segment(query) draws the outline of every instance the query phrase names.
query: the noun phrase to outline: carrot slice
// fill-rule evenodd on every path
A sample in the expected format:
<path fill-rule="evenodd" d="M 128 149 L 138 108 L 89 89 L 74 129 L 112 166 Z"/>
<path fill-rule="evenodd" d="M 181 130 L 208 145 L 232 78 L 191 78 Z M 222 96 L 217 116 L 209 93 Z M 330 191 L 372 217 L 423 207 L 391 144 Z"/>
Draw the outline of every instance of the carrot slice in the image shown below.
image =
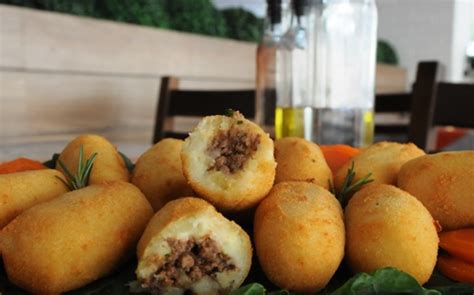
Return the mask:
<path fill-rule="evenodd" d="M 338 169 L 348 162 L 353 156 L 357 155 L 360 151 L 359 149 L 347 145 L 339 144 L 334 145 L 321 145 L 320 147 L 329 166 L 334 175 Z"/>
<path fill-rule="evenodd" d="M 439 256 L 437 265 L 439 270 L 448 277 L 452 279 L 460 282 L 469 283 L 474 283 L 474 265 L 464 261 L 458 258 L 449 256 Z"/>
<path fill-rule="evenodd" d="M 46 169 L 46 167 L 40 162 L 26 158 L 19 158 L 14 160 L 0 164 L 0 174 L 5 174 L 25 171 L 32 170 Z"/>
<path fill-rule="evenodd" d="M 445 250 L 450 254 L 461 259 L 474 264 L 474 228 L 466 228 L 468 229 L 463 229 L 445 232 L 440 233 L 439 237 L 440 239 L 440 247 Z"/>

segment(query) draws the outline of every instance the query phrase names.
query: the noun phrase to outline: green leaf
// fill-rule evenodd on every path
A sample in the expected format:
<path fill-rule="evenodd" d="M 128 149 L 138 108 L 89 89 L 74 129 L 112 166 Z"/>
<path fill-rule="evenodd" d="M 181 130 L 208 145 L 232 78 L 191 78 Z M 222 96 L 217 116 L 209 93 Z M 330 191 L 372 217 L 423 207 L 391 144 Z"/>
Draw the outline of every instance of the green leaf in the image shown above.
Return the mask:
<path fill-rule="evenodd" d="M 133 172 L 135 165 L 126 155 L 119 151 L 120 156 L 121 156 L 124 161 L 127 168 L 129 172 Z"/>
<path fill-rule="evenodd" d="M 249 284 L 233 291 L 232 291 L 230 295 L 265 295 L 265 289 L 261 284 L 255 283 L 251 283 L 253 284 Z"/>
<path fill-rule="evenodd" d="M 377 63 L 383 63 L 387 64 L 398 65 L 399 61 L 398 55 L 397 54 L 395 50 L 390 43 L 385 40 L 378 40 L 377 45 L 376 55 Z"/>
<path fill-rule="evenodd" d="M 366 295 L 389 294 L 402 294 L 425 295 L 440 295 L 441 293 L 436 290 L 431 290 L 423 288 L 415 279 L 406 273 L 394 268 L 383 268 L 370 273 L 359 273 L 330 295 Z"/>
<path fill-rule="evenodd" d="M 51 169 L 55 169 L 57 161 L 60 155 L 59 153 L 54 153 L 51 159 L 43 163 L 44 166 Z"/>
<path fill-rule="evenodd" d="M 228 8 L 220 11 L 224 18 L 226 23 L 227 29 L 227 37 L 234 39 L 239 40 L 254 42 L 259 42 L 262 36 L 263 30 L 263 19 L 257 17 L 252 13 L 244 9 L 240 8 Z"/>

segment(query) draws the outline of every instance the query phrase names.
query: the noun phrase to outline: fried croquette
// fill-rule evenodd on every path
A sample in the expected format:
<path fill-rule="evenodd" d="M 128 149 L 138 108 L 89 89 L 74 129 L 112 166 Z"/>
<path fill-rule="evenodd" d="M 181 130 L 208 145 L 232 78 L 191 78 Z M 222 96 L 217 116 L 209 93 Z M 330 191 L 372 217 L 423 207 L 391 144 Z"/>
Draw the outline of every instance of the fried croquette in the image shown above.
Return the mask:
<path fill-rule="evenodd" d="M 392 185 L 380 184 L 371 184 L 364 187 L 352 197 L 345 210 L 346 238 L 346 256 L 351 267 L 356 272 L 370 272 L 380 268 L 393 267 L 412 275 L 421 285 L 427 282 L 431 275 L 436 264 L 438 247 L 438 235 L 434 220 L 426 208 L 416 198 Z"/>
<path fill-rule="evenodd" d="M 203 119 L 185 141 L 181 154 L 184 174 L 193 190 L 201 197 L 212 203 L 220 210 L 227 212 L 237 212 L 254 207 L 263 199 L 272 187 L 275 175 L 275 162 L 273 154 L 273 142 L 265 132 L 257 125 L 246 119 L 236 111 L 232 116 L 210 116 Z"/>
<path fill-rule="evenodd" d="M 141 235 L 153 213 L 151 206 L 137 187 L 125 182 L 112 182 L 107 184 L 93 185 L 64 194 L 48 202 L 40 204 L 25 211 L 5 227 L 0 234 L 0 247 L 6 272 L 9 280 L 16 285 L 35 294 L 57 294 L 81 287 L 108 274 L 127 258 L 131 256 Z"/>
<path fill-rule="evenodd" d="M 155 294 L 228 294 L 233 290 L 239 287 L 249 272 L 252 254 L 251 244 L 248 235 L 235 223 L 228 220 L 215 210 L 213 206 L 204 200 L 190 197 L 186 197 L 169 202 L 160 210 L 156 213 L 148 225 L 139 243 L 137 252 L 139 263 L 136 274 L 143 287 Z"/>
<path fill-rule="evenodd" d="M 306 182 L 280 182 L 274 186 L 268 196 L 260 203 L 255 214 L 254 231 L 255 246 L 258 258 L 265 274 L 278 287 L 292 291 L 308 293 L 318 291 L 325 287 L 338 268 L 344 255 L 345 234 L 342 209 L 336 198 L 327 190 L 315 184 Z"/>
<path fill-rule="evenodd" d="M 20 172 L 0 175 L 0 229 L 7 225 L 13 219 L 27 209 L 37 204 L 51 200 L 68 191 L 67 186 L 62 182 L 66 180 L 60 171 L 52 169 L 45 169 L 41 170 L 37 170 Z"/>
<path fill-rule="evenodd" d="M 424 151 L 418 148 L 413 143 L 404 144 L 392 142 L 379 142 L 368 147 L 352 158 L 352 160 L 347 163 L 338 170 L 334 177 L 336 191 L 340 192 L 347 174 L 347 173 L 353 162 L 355 175 L 353 182 L 356 182 L 370 173 L 374 183 L 396 185 L 398 173 L 403 164 L 412 159 L 425 155 Z"/>
<path fill-rule="evenodd" d="M 435 219 L 439 221 L 444 230 L 450 230 L 474 226 L 474 151 L 459 151 L 455 152 L 444 152 L 420 157 L 410 161 L 403 165 L 398 176 L 398 186 L 411 194 L 421 201 L 430 212 Z"/>
<path fill-rule="evenodd" d="M 97 153 L 89 179 L 88 184 L 98 184 L 109 181 L 129 181 L 129 173 L 124 161 L 115 147 L 106 139 L 100 136 L 87 134 L 88 135 L 82 135 L 77 137 L 68 144 L 61 153 L 59 158 L 72 173 L 76 172 L 79 161 L 79 152 L 82 145 L 84 156 L 84 160 L 90 158 L 93 153 Z M 64 172 L 58 162 L 55 167 L 60 171 Z"/>
<path fill-rule="evenodd" d="M 284 181 L 305 181 L 314 183 L 328 189 L 329 181 L 333 182 L 333 176 L 321 150 L 318 145 L 302 138 L 290 137 L 275 140 L 275 156 L 277 164 L 275 180 L 275 184 Z"/>
<path fill-rule="evenodd" d="M 179 197 L 194 195 L 183 174 L 180 155 L 183 142 L 182 140 L 168 138 L 160 141 L 140 156 L 136 163 L 132 176 L 131 182 L 139 188 L 145 195 L 156 212 L 161 208 L 169 201 Z"/>

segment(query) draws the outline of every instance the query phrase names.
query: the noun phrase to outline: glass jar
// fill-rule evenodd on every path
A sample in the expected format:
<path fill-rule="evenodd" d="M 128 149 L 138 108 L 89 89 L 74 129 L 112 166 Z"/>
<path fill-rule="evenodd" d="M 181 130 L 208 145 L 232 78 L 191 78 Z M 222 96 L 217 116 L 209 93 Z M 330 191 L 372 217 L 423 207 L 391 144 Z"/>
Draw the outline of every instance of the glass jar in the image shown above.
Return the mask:
<path fill-rule="evenodd" d="M 377 34 L 377 11 L 374 0 L 324 0 L 321 15 L 318 22 L 314 23 L 317 42 L 315 84 L 313 100 L 314 116 L 317 121 L 314 125 L 313 140 L 322 144 L 348 144 L 354 146 L 365 146 L 373 143 L 374 125 L 374 118 L 373 113 L 374 103 L 376 54 Z"/>
<path fill-rule="evenodd" d="M 364 146 L 373 142 L 373 117 L 375 78 L 377 11 L 373 0 L 294 0 L 291 27 L 283 36 L 277 49 L 276 59 L 277 105 L 275 115 L 275 137 L 298 136 L 322 144 L 348 144 L 354 146 Z"/>

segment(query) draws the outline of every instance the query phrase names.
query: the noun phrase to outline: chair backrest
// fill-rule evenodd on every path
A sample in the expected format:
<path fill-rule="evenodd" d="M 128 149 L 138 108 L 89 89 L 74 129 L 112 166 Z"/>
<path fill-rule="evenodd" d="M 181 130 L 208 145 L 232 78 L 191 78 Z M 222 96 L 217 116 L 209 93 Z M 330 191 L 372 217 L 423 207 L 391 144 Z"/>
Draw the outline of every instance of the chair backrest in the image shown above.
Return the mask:
<path fill-rule="evenodd" d="M 380 94 L 376 95 L 375 102 L 375 108 L 374 110 L 376 114 L 395 114 L 409 116 L 411 108 L 412 93 L 406 92 L 408 93 L 394 93 Z M 378 135 L 382 134 L 387 136 L 402 135 L 407 136 L 409 128 L 409 122 L 399 122 L 402 120 L 397 120 L 397 122 L 393 124 L 375 124 L 375 134 Z"/>
<path fill-rule="evenodd" d="M 413 141 L 427 133 L 428 126 L 426 122 L 428 118 L 428 109 L 433 109 L 434 103 L 431 99 L 434 92 L 434 88 L 439 72 L 439 64 L 435 61 L 423 61 L 418 64 L 417 69 L 416 79 L 412 87 L 412 92 L 400 93 L 378 94 L 375 99 L 375 114 L 397 114 L 401 115 L 395 124 L 375 124 L 375 135 L 381 135 L 388 136 L 388 139 L 397 138 L 403 141 Z M 408 119 L 404 122 L 402 119 L 403 115 Z"/>
<path fill-rule="evenodd" d="M 413 138 L 413 142 L 421 148 L 428 150 L 429 132 L 434 126 L 450 126 L 466 128 L 474 128 L 474 83 L 454 83 L 440 82 L 433 85 L 433 94 L 429 97 L 421 97 L 421 93 L 414 93 L 414 101 L 421 102 L 428 101 L 429 108 L 425 108 L 424 112 L 420 112 L 421 116 L 415 116 L 414 119 L 421 121 L 417 130 L 414 126 L 413 132 L 418 132 L 418 136 Z"/>
<path fill-rule="evenodd" d="M 447 125 L 468 128 L 474 128 L 474 84 L 458 83 L 451 83 L 441 82 L 437 84 L 435 95 L 435 107 L 433 121 L 433 125 Z"/>
<path fill-rule="evenodd" d="M 416 78 L 413 87 L 411 108 L 410 125 L 408 136 L 408 140 L 412 142 L 422 149 L 426 149 L 427 145 L 427 139 L 429 134 L 435 103 L 434 97 L 436 84 L 441 72 L 441 67 L 438 62 L 423 62 L 419 63 Z"/>
<path fill-rule="evenodd" d="M 188 134 L 166 130 L 165 125 L 166 120 L 174 116 L 199 117 L 224 113 L 226 109 L 232 109 L 239 110 L 245 117 L 254 119 L 255 115 L 255 90 L 232 90 L 218 91 L 214 90 L 210 91 L 178 90 L 178 79 L 173 77 L 162 77 L 161 82 L 153 139 L 153 144 L 165 137 L 185 138 Z"/>

